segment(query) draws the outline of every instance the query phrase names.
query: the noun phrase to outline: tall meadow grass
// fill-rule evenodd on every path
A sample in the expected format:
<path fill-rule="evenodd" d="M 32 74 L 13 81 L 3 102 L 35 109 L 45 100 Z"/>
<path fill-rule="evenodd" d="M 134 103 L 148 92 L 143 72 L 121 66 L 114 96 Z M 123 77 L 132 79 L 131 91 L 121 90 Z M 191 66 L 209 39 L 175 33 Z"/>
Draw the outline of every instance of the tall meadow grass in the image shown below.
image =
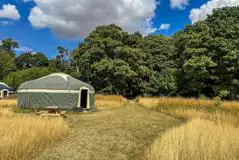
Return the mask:
<path fill-rule="evenodd" d="M 116 95 L 99 95 L 99 94 L 95 96 L 95 104 L 96 108 L 116 108 L 122 106 L 126 100 L 124 97 Z"/>
<path fill-rule="evenodd" d="M 211 121 L 200 119 L 195 119 L 181 126 L 172 129 L 162 136 L 155 140 L 153 144 L 146 155 L 146 160 L 209 160 L 239 160 L 239 132 L 238 128 L 231 127 L 230 125 L 225 125 L 220 123 L 216 124 Z"/>
<path fill-rule="evenodd" d="M 149 150 L 146 155 L 146 160 L 192 160 L 190 159 L 199 160 L 207 160 L 211 159 L 222 160 L 235 160 L 239 159 L 239 102 L 221 101 L 214 100 L 194 99 L 178 98 L 161 97 L 157 98 L 139 98 L 139 105 L 149 108 L 180 118 L 185 119 L 187 123 L 167 131 L 163 136 L 156 139 Z"/>
<path fill-rule="evenodd" d="M 161 106 L 174 107 L 185 107 L 204 108 L 211 108 L 216 106 L 217 102 L 216 100 L 196 99 L 192 98 L 171 97 L 161 97 L 149 98 L 145 97 L 143 98 L 139 98 L 139 104 L 143 105 L 150 108 L 153 108 Z M 222 105 L 223 108 L 228 109 L 239 109 L 239 102 L 233 101 L 223 101 L 221 105 Z"/>
<path fill-rule="evenodd" d="M 17 100 L 15 99 L 8 99 L 6 100 L 0 100 L 0 106 L 1 108 L 10 107 L 15 107 L 17 103 Z"/>
<path fill-rule="evenodd" d="M 34 155 L 36 151 L 37 152 L 41 150 L 46 146 L 66 136 L 69 131 L 68 125 L 64 121 L 63 119 L 59 118 L 42 117 L 29 115 L 26 115 L 14 113 L 10 107 L 14 105 L 16 101 L 12 100 L 8 100 L 4 103 L 3 99 L 0 103 L 0 160 L 10 160 L 29 159 L 29 155 L 30 156 Z"/>

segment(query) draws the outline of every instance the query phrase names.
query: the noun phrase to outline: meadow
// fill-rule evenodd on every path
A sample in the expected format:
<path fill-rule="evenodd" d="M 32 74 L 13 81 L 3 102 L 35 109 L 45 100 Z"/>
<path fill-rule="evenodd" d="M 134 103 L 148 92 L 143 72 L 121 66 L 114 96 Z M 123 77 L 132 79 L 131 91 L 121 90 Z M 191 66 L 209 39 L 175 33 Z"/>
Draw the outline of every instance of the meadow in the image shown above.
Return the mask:
<path fill-rule="evenodd" d="M 110 95 L 96 95 L 95 100 L 95 104 L 97 109 L 95 113 L 68 113 L 67 119 L 42 117 L 29 113 L 23 113 L 15 112 L 16 108 L 16 100 L 0 100 L 0 159 L 12 160 L 19 159 L 79 159 L 83 157 L 86 159 L 113 159 L 172 160 L 187 160 L 191 159 L 200 160 L 214 159 L 221 160 L 239 160 L 239 103 L 235 102 L 203 99 L 193 99 L 162 97 L 154 98 L 141 97 L 134 101 L 128 101 L 124 98 L 120 96 Z"/>
<path fill-rule="evenodd" d="M 161 97 L 157 98 L 139 98 L 139 104 L 145 107 L 185 120 L 186 123 L 170 130 L 163 135 L 158 137 L 151 146 L 146 155 L 146 160 L 176 160 L 180 159 L 187 160 L 193 159 L 198 160 L 206 160 L 210 159 L 225 160 L 235 160 L 239 159 L 239 102 L 233 101 L 235 102 L 214 100 L 196 99 L 176 98 Z"/>
<path fill-rule="evenodd" d="M 31 155 L 33 155 L 37 152 L 44 148 L 45 146 L 49 145 L 67 135 L 69 131 L 69 127 L 64 121 L 63 119 L 56 119 L 44 117 L 39 117 L 25 114 L 21 114 L 13 112 L 13 109 L 16 105 L 16 100 L 1 100 L 0 103 L 0 145 L 0 159 L 5 160 L 12 160 L 25 159 Z"/>

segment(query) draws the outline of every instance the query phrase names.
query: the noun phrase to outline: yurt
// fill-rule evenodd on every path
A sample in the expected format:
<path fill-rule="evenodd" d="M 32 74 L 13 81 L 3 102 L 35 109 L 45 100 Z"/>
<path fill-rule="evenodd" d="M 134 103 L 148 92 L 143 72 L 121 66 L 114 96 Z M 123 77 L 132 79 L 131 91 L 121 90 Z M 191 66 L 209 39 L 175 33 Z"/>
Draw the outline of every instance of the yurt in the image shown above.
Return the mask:
<path fill-rule="evenodd" d="M 18 107 L 25 108 L 41 108 L 51 106 L 57 106 L 61 108 L 70 109 L 80 108 L 83 109 L 93 111 L 95 110 L 94 103 L 94 96 L 95 90 L 91 85 L 74 78 L 66 74 L 62 73 L 55 73 L 38 79 L 26 82 L 20 85 L 17 91 L 18 101 Z"/>
<path fill-rule="evenodd" d="M 6 84 L 1 82 L 0 83 L 0 99 L 2 99 L 8 97 L 9 97 L 9 95 L 13 93 L 13 89 Z"/>

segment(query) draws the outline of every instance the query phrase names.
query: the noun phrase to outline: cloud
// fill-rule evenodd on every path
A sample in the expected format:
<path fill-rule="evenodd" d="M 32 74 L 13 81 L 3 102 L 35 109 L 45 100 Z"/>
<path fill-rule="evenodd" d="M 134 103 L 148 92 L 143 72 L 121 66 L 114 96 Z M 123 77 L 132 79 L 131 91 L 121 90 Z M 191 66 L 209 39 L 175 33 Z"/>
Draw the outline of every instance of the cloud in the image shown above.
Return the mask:
<path fill-rule="evenodd" d="M 156 8 L 159 3 L 154 0 L 99 0 L 72 0 L 68 1 L 62 0 L 34 0 L 36 5 L 35 7 L 31 9 L 30 14 L 28 18 L 34 28 L 50 28 L 58 37 L 71 38 L 75 38 L 84 37 L 96 27 L 100 25 L 105 25 L 114 23 L 122 27 L 125 31 L 132 32 L 139 31 L 143 34 L 149 34 L 158 29 L 154 28 L 152 24 L 152 20 L 155 15 Z"/>
<path fill-rule="evenodd" d="M 31 55 L 33 55 L 37 54 L 37 52 L 31 52 Z"/>
<path fill-rule="evenodd" d="M 8 19 L 19 20 L 21 17 L 18 11 L 19 10 L 17 10 L 15 5 L 8 4 L 4 4 L 2 7 L 2 9 L 0 9 L 0 18 L 4 18 Z"/>
<path fill-rule="evenodd" d="M 210 0 L 212 1 L 208 1 L 205 5 L 204 3 L 200 8 L 195 8 L 191 10 L 189 18 L 191 19 L 192 23 L 195 23 L 201 20 L 205 20 L 206 19 L 208 15 L 212 15 L 213 11 L 213 9 L 227 7 L 238 6 L 239 4 L 239 0 Z"/>
<path fill-rule="evenodd" d="M 168 30 L 170 28 L 170 24 L 161 24 L 159 30 Z"/>
<path fill-rule="evenodd" d="M 0 21 L 0 27 L 9 26 L 14 24 L 13 21 L 2 20 L 4 21 Z"/>
<path fill-rule="evenodd" d="M 172 8 L 185 9 L 185 5 L 186 7 L 189 3 L 189 0 L 170 0 L 171 4 L 170 3 L 171 7 Z"/>
<path fill-rule="evenodd" d="M 32 52 L 33 50 L 32 49 L 28 47 L 21 46 L 18 48 L 13 49 L 18 52 Z"/>

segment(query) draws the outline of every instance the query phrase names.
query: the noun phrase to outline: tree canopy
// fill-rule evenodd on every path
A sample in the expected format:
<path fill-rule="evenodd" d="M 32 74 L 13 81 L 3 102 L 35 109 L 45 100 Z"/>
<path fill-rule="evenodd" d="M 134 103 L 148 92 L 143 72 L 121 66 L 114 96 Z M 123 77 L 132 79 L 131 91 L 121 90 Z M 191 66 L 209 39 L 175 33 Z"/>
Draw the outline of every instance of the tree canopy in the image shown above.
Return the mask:
<path fill-rule="evenodd" d="M 130 98 L 147 95 L 154 96 L 176 96 L 197 97 L 204 95 L 211 98 L 217 96 L 222 95 L 227 99 L 239 99 L 239 7 L 227 7 L 220 9 L 214 10 L 212 15 L 205 20 L 194 24 L 185 26 L 185 29 L 176 33 L 170 37 L 166 37 L 162 35 L 151 35 L 144 37 L 138 32 L 132 34 L 125 32 L 119 27 L 114 24 L 96 27 L 71 53 L 60 46 L 55 49 L 59 52 L 55 59 L 49 60 L 41 53 L 34 54 L 30 53 L 25 53 L 15 58 L 14 48 L 18 47 L 18 43 L 11 39 L 3 40 L 0 46 L 0 78 L 11 84 L 18 86 L 20 82 L 41 76 L 51 72 L 64 72 L 93 85 L 97 92 L 112 94 L 120 94 L 126 97 Z M 69 54 L 70 63 L 65 61 L 63 57 Z M 39 67 L 44 68 L 44 70 L 39 69 Z M 32 69 L 23 69 L 27 67 Z M 28 78 L 23 77 L 28 76 Z"/>
<path fill-rule="evenodd" d="M 43 54 L 39 52 L 30 52 L 28 53 L 24 53 L 17 57 L 16 56 L 15 63 L 16 61 L 16 66 L 19 68 L 23 68 L 40 67 L 47 67 L 49 64 L 48 58 Z"/>
<path fill-rule="evenodd" d="M 199 22 L 191 26 L 187 26 L 183 31 L 176 33 L 173 37 L 177 51 L 178 77 L 178 91 L 181 95 L 190 96 L 198 96 L 200 93 L 210 97 L 217 95 L 225 91 L 228 93 L 227 98 L 232 99 L 238 98 L 239 92 L 239 38 L 238 40 L 239 32 L 239 24 L 238 20 L 239 16 L 239 7 L 228 7 L 222 9 L 214 10 L 213 15 L 208 17 L 205 21 Z"/>

